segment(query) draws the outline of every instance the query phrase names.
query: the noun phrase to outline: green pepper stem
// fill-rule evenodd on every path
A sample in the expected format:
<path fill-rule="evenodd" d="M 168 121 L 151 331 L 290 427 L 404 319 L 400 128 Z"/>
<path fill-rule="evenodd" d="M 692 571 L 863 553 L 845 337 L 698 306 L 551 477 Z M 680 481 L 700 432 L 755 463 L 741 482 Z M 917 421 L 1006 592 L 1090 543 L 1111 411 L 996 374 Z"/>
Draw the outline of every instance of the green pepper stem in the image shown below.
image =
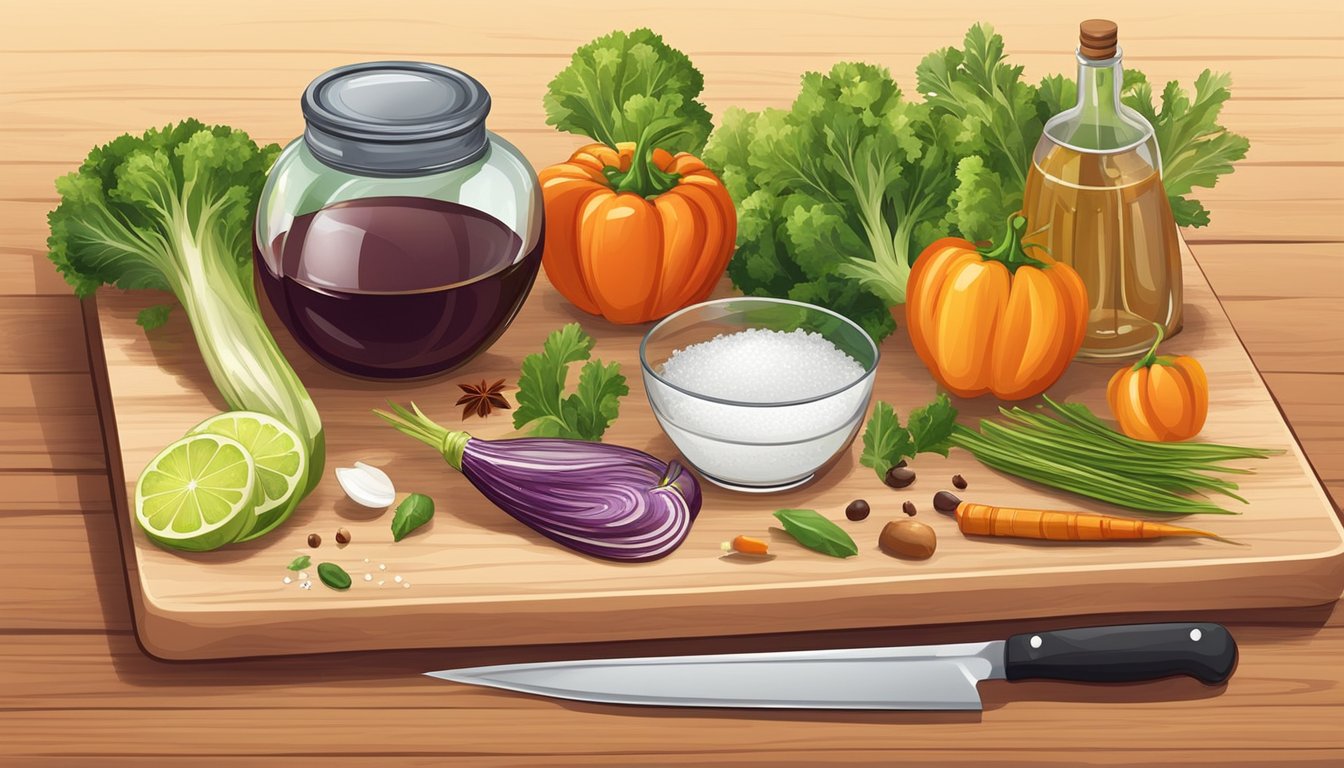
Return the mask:
<path fill-rule="evenodd" d="M 658 120 L 645 127 L 636 145 L 629 171 L 609 175 L 618 193 L 634 193 L 646 198 L 654 198 L 675 187 L 681 177 L 677 174 L 664 172 L 653 162 L 653 152 L 660 145 L 681 134 L 686 133 L 686 128 L 678 121 Z"/>
<path fill-rule="evenodd" d="M 1157 348 L 1161 344 L 1165 337 L 1165 330 L 1161 323 L 1152 323 L 1156 329 L 1156 337 L 1150 348 L 1140 360 L 1135 363 L 1131 370 L 1137 371 L 1155 364 L 1162 365 L 1171 365 L 1172 363 L 1161 356 L 1157 355 Z"/>
<path fill-rule="evenodd" d="M 1022 240 L 1022 236 L 1027 224 L 1026 218 L 1018 212 L 1008 217 L 1005 230 L 998 243 L 977 250 L 984 259 L 997 261 L 1005 265 L 1011 273 L 1015 273 L 1018 268 L 1024 266 L 1031 266 L 1039 268 L 1046 268 L 1047 264 L 1026 254 Z"/>

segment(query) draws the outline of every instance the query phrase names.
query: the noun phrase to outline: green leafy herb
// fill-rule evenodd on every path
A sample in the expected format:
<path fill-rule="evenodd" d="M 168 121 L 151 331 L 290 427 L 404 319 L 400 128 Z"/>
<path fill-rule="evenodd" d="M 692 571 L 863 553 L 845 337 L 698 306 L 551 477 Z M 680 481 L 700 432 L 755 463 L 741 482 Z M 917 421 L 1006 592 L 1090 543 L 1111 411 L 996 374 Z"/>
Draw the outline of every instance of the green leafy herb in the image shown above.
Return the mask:
<path fill-rule="evenodd" d="M 863 434 L 864 449 L 859 463 L 874 469 L 879 479 L 883 478 L 889 469 L 902 460 L 913 458 L 917 453 L 932 452 L 946 456 L 951 445 L 950 439 L 956 424 L 957 411 L 951 404 L 947 394 L 938 395 L 935 401 L 912 412 L 907 427 L 902 427 L 892 406 L 884 401 L 877 401 Z"/>
<path fill-rule="evenodd" d="M 1008 65 L 1002 39 L 989 25 L 976 24 L 966 33 L 962 48 L 945 48 L 926 56 L 916 70 L 919 89 L 938 118 L 956 121 L 959 140 L 971 144 L 972 157 L 961 160 L 957 167 L 958 183 L 947 224 L 970 240 L 992 240 L 1005 218 L 1020 208 L 1032 152 L 1039 139 L 1046 119 L 1076 105 L 1076 82 L 1063 75 L 1046 76 L 1036 87 L 1021 81 L 1022 67 Z M 1177 81 L 1168 82 L 1161 95 L 1161 110 L 1154 103 L 1153 90 L 1142 71 L 1125 68 L 1121 102 L 1143 115 L 1153 125 L 1163 162 L 1163 180 L 1178 226 L 1205 226 L 1209 221 L 1208 212 L 1196 201 L 1187 197 L 1194 187 L 1213 187 L 1219 176 L 1232 172 L 1232 163 L 1244 157 L 1250 142 L 1217 123 L 1221 110 L 1229 95 L 1230 76 L 1205 70 L 1196 79 L 1193 101 Z"/>
<path fill-rule="evenodd" d="M 834 557 L 846 558 L 858 554 L 857 546 L 853 540 L 843 529 L 814 510 L 806 509 L 782 509 L 775 512 L 774 516 L 779 519 L 787 533 L 792 536 L 803 546 Z"/>
<path fill-rule="evenodd" d="M 1122 101 L 1148 119 L 1153 125 L 1162 156 L 1162 182 L 1167 193 L 1178 225 L 1198 227 L 1209 224 L 1209 213 L 1198 201 L 1185 197 L 1196 187 L 1214 187 L 1219 176 L 1233 172 L 1232 163 L 1243 158 L 1249 149 L 1249 142 L 1245 137 L 1232 133 L 1217 122 L 1222 107 L 1229 97 L 1230 76 L 1205 69 L 1195 81 L 1195 96 L 1193 102 L 1176 81 L 1169 81 L 1161 94 L 1161 110 L 1157 112 L 1152 101 L 1152 89 L 1142 75 L 1132 80 L 1127 76 Z"/>
<path fill-rule="evenodd" d="M 1055 74 L 1034 85 L 1022 80 L 1023 68 L 1008 63 L 1003 39 L 985 24 L 970 27 L 961 46 L 944 48 L 927 55 L 916 68 L 917 100 L 907 100 L 885 68 L 842 61 L 826 73 L 804 73 L 801 91 L 789 109 L 727 110 L 705 149 L 704 158 L 724 181 L 738 208 L 738 244 L 728 272 L 735 286 L 745 294 L 789 298 L 834 308 L 880 340 L 896 328 L 887 307 L 903 302 L 910 263 L 933 240 L 952 233 L 976 242 L 996 239 L 1009 215 L 1021 208 L 1030 158 L 1047 118 L 1074 105 L 1077 89 L 1071 78 Z M 1246 153 L 1247 142 L 1216 122 L 1229 93 L 1227 77 L 1206 72 L 1196 80 L 1193 100 L 1173 81 L 1163 90 L 1159 112 L 1143 74 L 1127 69 L 1121 99 L 1153 122 L 1164 163 L 1163 178 L 1179 226 L 1203 226 L 1209 214 L 1187 194 L 1195 187 L 1210 187 Z"/>
<path fill-rule="evenodd" d="M 332 589 L 345 590 L 351 586 L 351 578 L 347 572 L 338 565 L 328 562 L 323 562 L 316 567 L 321 582 Z"/>
<path fill-rule="evenodd" d="M 297 557 L 287 566 L 288 570 L 295 571 L 299 571 L 309 566 L 311 561 L 310 556 L 306 555 Z"/>
<path fill-rule="evenodd" d="M 1217 493 L 1245 502 L 1236 492 L 1237 484 L 1216 476 L 1223 473 L 1243 474 L 1248 471 L 1223 465 L 1223 461 L 1266 457 L 1282 452 L 1197 442 L 1157 443 L 1134 440 L 1110 428 L 1082 403 L 1059 403 L 1045 396 L 1046 412 L 1033 412 L 1019 407 L 999 409 L 1003 419 L 981 419 L 978 431 L 957 425 L 949 441 L 992 469 L 1091 498 L 1142 511 L 1170 514 L 1210 513 L 1229 514 L 1226 510 L 1204 499 L 1204 494 Z"/>
<path fill-rule="evenodd" d="M 518 407 L 512 416 L 515 429 L 529 428 L 529 434 L 540 437 L 555 437 L 594 441 L 599 440 L 619 412 L 619 399 L 630 392 L 618 363 L 604 364 L 599 360 L 589 360 L 594 342 L 577 323 L 571 323 L 551 333 L 544 343 L 542 352 L 527 356 L 523 362 L 516 397 Z M 588 359 L 581 369 L 576 392 L 564 398 L 570 364 Z"/>
<path fill-rule="evenodd" d="M 156 305 L 141 310 L 137 315 L 136 323 L 147 331 L 155 329 L 162 326 L 167 322 L 172 308 L 171 305 Z"/>
<path fill-rule="evenodd" d="M 434 516 L 434 502 L 430 497 L 416 493 L 412 493 L 398 505 L 394 513 L 391 528 L 395 541 L 400 541 L 412 532 L 426 523 Z"/>
<path fill-rule="evenodd" d="M 908 422 L 908 427 L 913 440 L 915 453 L 933 452 L 947 457 L 950 446 L 950 437 L 956 425 L 957 410 L 951 403 L 947 393 L 940 393 L 933 402 L 911 412 Z"/>
<path fill-rule="evenodd" d="M 1003 40 L 988 24 L 975 24 L 966 32 L 962 48 L 948 47 L 927 55 L 916 68 L 917 88 L 933 111 L 934 119 L 955 133 L 956 141 L 969 157 L 959 160 L 955 172 L 957 180 L 947 223 L 972 241 L 989 240 L 998 235 L 1006 218 L 1020 208 L 1032 151 L 1050 114 L 1039 111 L 1037 89 L 1020 80 L 1024 68 L 1007 64 Z"/>
<path fill-rule="evenodd" d="M 698 97 L 704 85 L 703 77 L 684 53 L 666 44 L 661 37 L 645 27 L 628 32 L 616 30 L 577 49 L 569 65 L 550 82 L 544 101 L 548 124 L 567 132 L 587 136 L 613 147 L 622 142 L 636 142 L 637 158 L 629 172 L 610 179 L 619 189 L 647 195 L 657 194 L 673 186 L 677 180 L 652 167 L 651 155 L 653 148 L 698 153 L 712 129 L 711 115 Z"/>
<path fill-rule="evenodd" d="M 955 133 L 931 120 L 929 107 L 906 100 L 887 69 L 869 64 L 841 62 L 826 73 L 805 73 L 800 93 L 788 110 L 768 109 L 754 114 L 729 109 L 706 149 L 705 160 L 720 173 L 739 208 L 738 248 L 729 270 L 735 285 L 749 295 L 781 296 L 837 308 L 879 340 L 895 329 L 887 306 L 902 302 L 911 259 L 939 234 L 936 227 L 956 182 L 953 172 L 959 152 Z"/>
<path fill-rule="evenodd" d="M 884 401 L 878 401 L 875 405 L 862 438 L 864 449 L 860 458 L 860 463 L 874 469 L 879 478 L 884 478 L 889 469 L 902 459 L 912 457 L 915 453 L 913 441 L 908 430 L 902 428 L 892 406 Z"/>

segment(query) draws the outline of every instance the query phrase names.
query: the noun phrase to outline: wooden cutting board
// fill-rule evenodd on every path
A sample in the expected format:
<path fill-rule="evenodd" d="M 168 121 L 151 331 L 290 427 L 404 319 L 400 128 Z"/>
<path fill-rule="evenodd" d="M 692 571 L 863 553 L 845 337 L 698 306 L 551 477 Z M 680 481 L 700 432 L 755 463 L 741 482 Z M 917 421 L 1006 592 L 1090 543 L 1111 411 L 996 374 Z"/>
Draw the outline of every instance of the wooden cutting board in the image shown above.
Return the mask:
<path fill-rule="evenodd" d="M 139 472 L 160 449 L 224 406 L 206 373 L 183 312 L 175 310 L 168 325 L 147 334 L 134 323 L 136 312 L 162 298 L 105 290 L 84 307 L 137 630 L 143 648 L 159 658 L 193 659 L 395 648 L 533 644 L 741 634 L 978 621 L 1054 615 L 1299 606 L 1334 601 L 1344 588 L 1344 528 L 1188 248 L 1185 252 L 1186 326 L 1163 350 L 1198 356 L 1210 376 L 1213 403 L 1202 439 L 1287 450 L 1283 455 L 1255 463 L 1241 490 L 1249 502 L 1237 517 L 1209 516 L 1189 521 L 1246 545 L 1188 539 L 1116 544 L 1070 544 L 966 539 L 951 520 L 932 511 L 931 496 L 959 472 L 970 481 L 963 498 L 1002 505 L 1117 511 L 994 473 L 956 449 L 949 458 L 921 455 L 914 464 L 919 480 L 907 490 L 891 490 L 858 462 L 858 440 L 830 469 L 805 488 L 769 496 L 736 494 L 705 483 L 704 505 L 685 545 L 657 563 L 619 564 L 589 559 L 553 544 L 487 503 L 432 450 L 391 430 L 369 412 L 389 400 L 416 401 L 435 419 L 458 425 L 457 382 L 502 378 L 515 385 L 522 357 L 539 349 L 546 334 L 566 322 L 579 321 L 597 340 L 594 356 L 621 363 L 631 390 L 605 439 L 669 458 L 676 453 L 651 414 L 639 376 L 638 343 L 646 327 L 615 326 L 571 307 L 541 278 L 515 323 L 493 347 L 463 369 L 429 382 L 382 384 L 341 377 L 311 360 L 269 316 L 284 351 L 311 392 L 324 420 L 328 444 L 326 479 L 282 528 L 261 540 L 200 555 L 158 549 L 138 529 L 128 502 Z M 433 523 L 395 544 L 390 533 L 391 512 L 371 513 L 346 500 L 331 470 L 359 460 L 386 468 L 400 493 L 427 493 L 438 502 Z M 900 329 L 884 342 L 874 396 L 891 402 L 902 416 L 937 394 L 933 382 Z M 861 548 L 859 556 L 841 560 L 805 550 L 775 528 L 772 511 L 782 508 L 815 508 L 845 526 Z M 877 548 L 878 532 L 908 498 L 939 535 L 937 554 L 923 563 L 892 559 Z M 1076 363 L 1050 391 L 1055 398 L 1081 401 L 1105 415 L 1104 384 L 1117 364 Z M 299 554 L 340 564 L 355 580 L 346 593 L 326 589 L 309 567 L 310 591 L 285 567 Z M 739 533 L 769 537 L 774 559 L 755 561 L 721 556 L 720 543 Z M 471 432 L 485 439 L 513 435 L 509 414 L 505 412 L 467 422 Z M 874 512 L 863 522 L 846 522 L 842 509 L 854 498 L 867 498 Z M 957 401 L 964 419 L 991 412 L 997 402 Z M 334 540 L 337 528 L 349 528 L 353 541 L 342 548 Z M 320 549 L 306 546 L 310 532 L 322 536 Z"/>

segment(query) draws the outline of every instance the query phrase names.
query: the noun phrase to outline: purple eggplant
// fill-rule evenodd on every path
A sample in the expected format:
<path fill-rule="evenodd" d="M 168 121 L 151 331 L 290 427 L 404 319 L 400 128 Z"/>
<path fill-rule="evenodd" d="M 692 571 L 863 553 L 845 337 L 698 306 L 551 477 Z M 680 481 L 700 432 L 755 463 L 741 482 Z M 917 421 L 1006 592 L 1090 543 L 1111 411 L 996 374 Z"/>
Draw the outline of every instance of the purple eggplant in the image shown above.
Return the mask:
<path fill-rule="evenodd" d="M 555 438 L 521 438 L 489 441 L 437 425 L 412 402 L 409 409 L 390 403 L 392 413 L 374 412 L 398 430 L 437 449 L 450 465 L 461 472 L 489 500 L 512 517 L 559 544 L 594 557 L 625 562 L 648 561 L 666 556 L 683 542 L 701 506 L 701 492 L 695 476 L 676 461 L 665 463 L 646 453 L 624 446 Z"/>

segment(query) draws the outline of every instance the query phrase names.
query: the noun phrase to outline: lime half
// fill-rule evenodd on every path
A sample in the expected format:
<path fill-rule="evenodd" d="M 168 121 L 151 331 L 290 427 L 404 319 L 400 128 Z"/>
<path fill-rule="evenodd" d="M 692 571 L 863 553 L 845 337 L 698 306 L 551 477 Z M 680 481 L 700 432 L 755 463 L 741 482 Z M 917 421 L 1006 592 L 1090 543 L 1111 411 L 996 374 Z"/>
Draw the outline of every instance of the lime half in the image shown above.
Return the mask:
<path fill-rule="evenodd" d="M 218 435 L 201 434 L 188 436 L 172 444 L 159 453 L 142 472 L 136 486 L 135 511 L 137 521 L 149 537 L 161 546 L 190 551 L 210 551 L 232 542 L 250 521 L 255 501 L 257 475 L 253 459 L 238 441 Z"/>
<path fill-rule="evenodd" d="M 302 483 L 307 471 L 307 459 L 298 435 L 288 426 L 269 415 L 244 410 L 218 414 L 193 428 L 189 434 L 213 434 L 233 439 L 245 448 L 255 462 L 259 491 L 253 517 L 238 535 L 237 541 L 247 541 L 264 535 L 285 521 L 299 504 Z"/>

